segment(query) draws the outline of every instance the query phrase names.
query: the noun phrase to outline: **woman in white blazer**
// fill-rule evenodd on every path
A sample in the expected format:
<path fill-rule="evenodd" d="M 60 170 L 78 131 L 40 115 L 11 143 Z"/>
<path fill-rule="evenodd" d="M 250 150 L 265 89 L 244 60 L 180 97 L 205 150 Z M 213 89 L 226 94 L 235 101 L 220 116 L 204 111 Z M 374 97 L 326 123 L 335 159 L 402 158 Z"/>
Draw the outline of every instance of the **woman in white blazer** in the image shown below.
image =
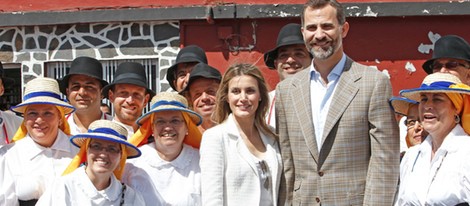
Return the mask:
<path fill-rule="evenodd" d="M 247 64 L 238 64 L 230 67 L 224 75 L 217 94 L 217 104 L 213 120 L 220 124 L 204 132 L 200 152 L 202 205 L 276 205 L 282 165 L 276 135 L 264 120 L 269 104 L 269 98 L 266 84 L 260 71 L 257 67 Z"/>

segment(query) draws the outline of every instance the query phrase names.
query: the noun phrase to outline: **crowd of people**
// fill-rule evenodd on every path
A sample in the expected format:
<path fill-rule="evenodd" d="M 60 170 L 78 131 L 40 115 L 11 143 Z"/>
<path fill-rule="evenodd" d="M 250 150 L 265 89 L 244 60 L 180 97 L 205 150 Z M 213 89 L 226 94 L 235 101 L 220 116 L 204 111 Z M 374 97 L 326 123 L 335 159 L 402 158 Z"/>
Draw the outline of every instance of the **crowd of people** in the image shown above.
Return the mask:
<path fill-rule="evenodd" d="M 67 74 L 58 80 L 39 76 L 26 83 L 22 102 L 10 108 L 13 112 L 0 111 L 1 136 L 0 151 L 0 205 L 215 205 L 398 205 L 468 205 L 470 201 L 470 162 L 466 158 L 470 151 L 470 45 L 461 37 L 454 35 L 443 36 L 435 43 L 432 57 L 422 65 L 427 74 L 420 87 L 402 90 L 399 97 L 392 97 L 392 84 L 383 73 L 354 61 L 344 51 L 342 42 L 350 30 L 343 6 L 335 0 L 308 0 L 301 13 L 301 24 L 286 24 L 279 32 L 275 47 L 264 54 L 265 65 L 278 72 L 280 82 L 271 93 L 260 69 L 248 62 L 231 65 L 223 74 L 209 64 L 203 49 L 192 44 L 181 49 L 174 64 L 167 71 L 166 77 L 174 92 L 156 92 L 149 89 L 144 68 L 140 63 L 126 62 L 119 64 L 111 83 L 104 81 L 100 61 L 90 57 L 75 58 Z M 397 115 L 404 116 L 405 139 L 407 151 L 400 154 L 400 141 Z M 0 63 L 0 96 L 12 80 L 4 75 Z M 102 98 L 110 100 L 113 115 L 103 109 Z M 143 109 L 150 101 L 150 109 L 143 114 Z M 67 101 L 61 99 L 61 94 L 66 95 Z"/>

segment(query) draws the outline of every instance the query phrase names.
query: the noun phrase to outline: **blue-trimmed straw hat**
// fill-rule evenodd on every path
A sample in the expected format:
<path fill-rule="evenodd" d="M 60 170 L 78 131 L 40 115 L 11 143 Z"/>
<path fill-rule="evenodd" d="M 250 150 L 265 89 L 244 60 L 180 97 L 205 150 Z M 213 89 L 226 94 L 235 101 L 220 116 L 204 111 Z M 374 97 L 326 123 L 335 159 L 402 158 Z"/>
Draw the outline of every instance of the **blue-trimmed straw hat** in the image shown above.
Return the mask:
<path fill-rule="evenodd" d="M 188 104 L 186 98 L 179 94 L 175 92 L 161 92 L 152 98 L 151 103 L 151 110 L 146 113 L 140 117 L 136 122 L 140 125 L 149 118 L 152 113 L 163 111 L 177 111 L 186 112 L 191 118 L 196 125 L 200 125 L 202 122 L 202 117 L 198 114 L 188 108 Z"/>
<path fill-rule="evenodd" d="M 389 100 L 390 106 L 391 106 L 395 113 L 406 116 L 408 115 L 408 110 L 411 105 L 415 105 L 419 104 L 419 102 L 403 97 L 393 97 Z"/>
<path fill-rule="evenodd" d="M 70 140 L 72 144 L 80 148 L 86 141 L 86 139 L 90 138 L 103 140 L 120 143 L 126 146 L 127 156 L 128 159 L 138 157 L 141 155 L 141 151 L 135 146 L 131 144 L 127 141 L 127 136 L 128 134 L 126 129 L 121 125 L 115 122 L 108 120 L 96 120 L 90 124 L 89 128 L 87 133 L 78 134 L 71 137 Z"/>
<path fill-rule="evenodd" d="M 425 77 L 420 87 L 418 88 L 403 90 L 400 91 L 400 95 L 412 100 L 416 101 L 420 101 L 420 93 L 458 93 L 470 95 L 470 89 L 460 88 L 459 87 L 463 87 L 467 86 L 460 81 L 458 77 L 449 73 L 443 73 L 437 72 L 439 73 L 434 73 L 429 75 Z"/>
<path fill-rule="evenodd" d="M 11 107 L 12 111 L 20 113 L 24 113 L 27 106 L 37 104 L 47 104 L 56 106 L 64 108 L 64 113 L 67 114 L 72 113 L 75 109 L 74 107 L 61 99 L 61 93 L 57 82 L 55 79 L 44 77 L 38 77 L 31 80 L 25 85 L 25 89 L 23 98 L 23 102 L 15 106 Z"/>

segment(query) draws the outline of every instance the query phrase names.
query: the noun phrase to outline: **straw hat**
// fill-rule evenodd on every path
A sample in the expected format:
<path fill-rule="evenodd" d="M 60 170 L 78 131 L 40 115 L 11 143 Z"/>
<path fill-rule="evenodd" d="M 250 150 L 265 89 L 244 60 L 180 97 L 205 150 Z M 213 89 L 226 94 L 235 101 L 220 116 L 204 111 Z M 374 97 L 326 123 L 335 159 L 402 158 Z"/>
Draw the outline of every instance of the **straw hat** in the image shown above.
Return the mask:
<path fill-rule="evenodd" d="M 151 103 L 151 110 L 146 113 L 137 120 L 137 124 L 141 125 L 149 118 L 151 114 L 156 112 L 163 111 L 179 111 L 188 113 L 188 114 L 196 125 L 200 125 L 202 123 L 202 119 L 200 115 L 193 111 L 188 108 L 188 104 L 186 98 L 182 96 L 175 92 L 161 92 L 152 98 Z"/>
<path fill-rule="evenodd" d="M 11 107 L 11 110 L 20 113 L 24 113 L 27 106 L 37 104 L 48 104 L 64 108 L 64 113 L 67 114 L 72 113 L 75 109 L 73 106 L 65 102 L 61 98 L 58 84 L 55 79 L 44 77 L 38 77 L 31 80 L 25 85 L 25 89 L 23 98 L 23 102 L 15 106 Z"/>
<path fill-rule="evenodd" d="M 89 128 L 87 133 L 79 134 L 73 136 L 69 139 L 74 145 L 80 148 L 86 141 L 87 138 L 91 138 L 115 142 L 122 144 L 126 146 L 127 153 L 128 155 L 127 159 L 138 157 L 141 155 L 141 151 L 135 146 L 127 142 L 127 136 L 128 134 L 126 129 L 118 123 L 107 120 L 96 120 L 90 124 Z"/>
<path fill-rule="evenodd" d="M 418 102 L 407 98 L 401 97 L 392 97 L 389 101 L 390 105 L 394 111 L 396 113 L 406 116 L 408 115 L 408 110 L 411 105 L 415 105 L 420 103 Z"/>
<path fill-rule="evenodd" d="M 420 93 L 458 93 L 470 95 L 470 89 L 460 88 L 455 88 L 460 85 L 465 85 L 461 83 L 458 77 L 449 73 L 443 73 L 437 72 L 439 73 L 434 73 L 429 75 L 425 77 L 422 84 L 419 88 L 409 89 L 400 91 L 400 95 L 412 100 L 420 101 Z"/>

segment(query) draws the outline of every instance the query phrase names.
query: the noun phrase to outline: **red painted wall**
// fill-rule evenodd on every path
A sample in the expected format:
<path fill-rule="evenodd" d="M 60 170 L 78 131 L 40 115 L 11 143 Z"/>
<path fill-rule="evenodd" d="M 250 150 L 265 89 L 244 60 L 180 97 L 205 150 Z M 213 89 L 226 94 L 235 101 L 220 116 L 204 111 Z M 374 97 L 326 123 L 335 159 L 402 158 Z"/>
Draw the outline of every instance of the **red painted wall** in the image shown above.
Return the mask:
<path fill-rule="evenodd" d="M 0 12 L 15 12 L 22 11 L 20 12 L 43 11 L 70 11 L 85 10 L 104 9 L 127 8 L 142 8 L 165 7 L 176 7 L 198 5 L 233 4 L 231 3 L 242 4 L 301 4 L 305 3 L 305 0 L 234 0 L 230 1 L 218 0 L 176 0 L 172 1 L 168 0 L 135 0 L 131 1 L 125 0 L 102 0 L 100 1 L 92 0 L 19 0 L 1 0 Z M 369 2 L 447 2 L 442 0 L 379 0 L 381 1 L 373 0 L 341 0 L 342 3 L 351 2 L 356 2 L 360 3 Z"/>
<path fill-rule="evenodd" d="M 421 67 L 422 63 L 433 55 L 429 54 L 424 54 L 418 51 L 418 47 L 422 44 L 433 45 L 428 36 L 429 32 L 437 33 L 441 35 L 456 34 L 470 41 L 470 33 L 461 25 L 467 25 L 470 20 L 470 16 L 454 16 L 436 17 L 403 17 L 369 18 L 349 18 L 350 30 L 344 41 L 344 46 L 346 54 L 357 61 L 367 65 L 377 66 L 379 70 L 388 70 L 395 95 L 402 89 L 410 88 L 419 86 L 426 74 Z M 242 46 L 252 42 L 252 20 L 247 19 L 235 21 L 233 20 L 217 21 L 213 25 L 203 21 L 183 21 L 181 25 L 181 45 L 197 44 L 206 50 L 210 64 L 224 72 L 230 64 L 238 62 L 254 63 L 262 69 L 269 84 L 273 89 L 279 80 L 276 72 L 267 68 L 264 64 L 262 53 L 274 47 L 279 29 L 284 25 L 290 22 L 299 22 L 299 19 L 256 19 L 256 30 L 257 42 L 252 51 L 242 51 L 238 53 L 231 53 L 224 42 L 217 33 L 219 27 L 225 28 L 231 25 L 237 25 L 242 41 Z M 408 61 L 416 67 L 416 72 L 410 72 L 404 68 Z"/>

